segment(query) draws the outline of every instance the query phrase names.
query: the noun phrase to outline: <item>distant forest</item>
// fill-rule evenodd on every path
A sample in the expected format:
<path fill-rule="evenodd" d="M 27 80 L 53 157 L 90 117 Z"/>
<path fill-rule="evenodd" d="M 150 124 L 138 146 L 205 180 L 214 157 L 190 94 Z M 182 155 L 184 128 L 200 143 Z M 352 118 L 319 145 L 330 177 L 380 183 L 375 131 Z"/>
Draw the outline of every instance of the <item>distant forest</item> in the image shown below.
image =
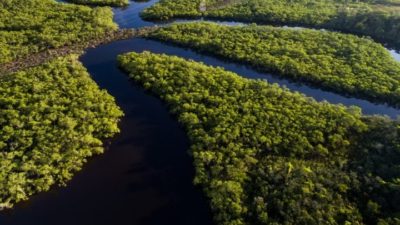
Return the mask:
<path fill-rule="evenodd" d="M 400 48 L 400 16 L 399 12 L 400 8 L 400 0 L 366 0 L 364 1 L 354 0 L 247 0 L 161 0 L 151 7 L 144 10 L 142 14 L 143 18 L 150 20 L 166 20 L 174 18 L 191 18 L 203 16 L 209 18 L 269 24 L 323 28 L 335 30 L 362 35 L 370 36 L 376 40 L 387 43 Z"/>

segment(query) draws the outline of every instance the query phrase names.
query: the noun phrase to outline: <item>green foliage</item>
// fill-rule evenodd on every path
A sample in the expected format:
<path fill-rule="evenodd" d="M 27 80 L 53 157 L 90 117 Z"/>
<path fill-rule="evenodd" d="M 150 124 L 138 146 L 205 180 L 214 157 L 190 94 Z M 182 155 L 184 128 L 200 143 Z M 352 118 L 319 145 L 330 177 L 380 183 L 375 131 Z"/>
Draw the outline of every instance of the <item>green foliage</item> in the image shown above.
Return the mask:
<path fill-rule="evenodd" d="M 167 0 L 159 0 L 161 1 L 144 10 L 141 15 L 144 19 L 155 20 L 167 20 L 173 18 L 178 18 L 182 17 L 186 18 L 197 17 L 201 16 L 203 14 L 199 11 L 199 7 L 200 1 L 198 0 L 175 0 L 171 1 Z"/>
<path fill-rule="evenodd" d="M 359 178 L 361 185 L 358 190 L 353 190 L 360 201 L 359 204 L 365 215 L 365 220 L 372 224 L 400 224 L 400 131 L 400 120 L 394 121 L 387 118 L 372 117 L 364 118 L 364 120 L 369 126 L 368 130 L 355 142 L 352 153 L 349 167 L 359 174 Z M 379 219 L 379 217 L 384 217 L 387 219 Z"/>
<path fill-rule="evenodd" d="M 195 183 L 203 185 L 210 202 L 217 222 L 224 225 L 259 224 L 373 224 L 378 221 L 382 224 L 395 224 L 399 219 L 399 205 L 400 151 L 398 134 L 400 122 L 378 117 L 362 117 L 360 110 L 313 100 L 303 95 L 260 80 L 249 80 L 219 68 L 209 67 L 199 63 L 175 57 L 145 53 L 129 53 L 118 57 L 121 67 L 128 72 L 130 77 L 166 102 L 171 111 L 185 128 L 191 141 L 191 151 L 196 169 Z M 385 154 L 378 153 L 383 147 Z"/>
<path fill-rule="evenodd" d="M 105 90 L 100 90 L 81 64 L 77 60 L 77 56 L 69 56 L 65 58 L 59 58 L 45 64 L 12 74 L 0 76 L 0 207 L 10 207 L 16 202 L 27 199 L 30 195 L 47 190 L 54 184 L 62 185 L 71 178 L 74 172 L 78 171 L 90 156 L 104 152 L 101 139 L 109 138 L 119 131 L 117 124 L 122 113 L 110 95 Z"/>
<path fill-rule="evenodd" d="M 55 48 L 80 42 L 85 42 L 102 35 L 107 31 L 112 30 L 116 30 L 117 26 L 112 21 L 113 16 L 110 8 L 93 8 L 68 4 L 61 4 L 51 0 L 1 0 L 0 5 L 0 64 L 12 61 L 18 58 L 50 48 Z"/>
<path fill-rule="evenodd" d="M 379 102 L 386 102 L 396 106 L 400 106 L 400 65 L 383 46 L 368 39 L 333 32 L 304 29 L 289 29 L 264 26 L 226 26 L 213 23 L 181 23 L 157 29 L 149 34 L 150 38 L 171 42 L 187 47 L 191 47 L 197 50 L 248 64 L 259 70 L 267 72 L 274 72 L 298 81 L 303 81 L 341 93 L 353 96 L 358 96 Z"/>
<path fill-rule="evenodd" d="M 116 6 L 120 7 L 129 5 L 129 0 L 67 0 L 73 3 L 89 5 L 102 6 Z"/>
<path fill-rule="evenodd" d="M 362 216 L 355 202 L 352 202 L 348 195 L 352 188 L 358 188 L 359 184 L 356 173 L 348 173 L 342 168 L 324 163 L 317 160 L 301 160 L 284 157 L 267 156 L 260 161 L 254 170 L 251 175 L 253 183 L 251 183 L 252 197 L 249 202 L 252 214 L 251 216 L 255 224 L 299 224 L 308 225 L 331 224 L 362 224 Z"/>
<path fill-rule="evenodd" d="M 266 24 L 272 24 L 302 26 L 333 29 L 351 33 L 370 36 L 377 40 L 390 43 L 399 47 L 400 45 L 400 10 L 398 1 L 381 1 L 333 0 L 226 0 L 160 0 L 160 2 L 149 8 L 144 10 L 142 14 L 143 18 L 154 20 L 188 17 L 195 17 L 204 16 L 208 18 L 234 20 L 248 22 L 254 22 Z M 207 7 L 201 7 L 202 4 Z M 181 9 L 185 6 L 185 10 Z"/>

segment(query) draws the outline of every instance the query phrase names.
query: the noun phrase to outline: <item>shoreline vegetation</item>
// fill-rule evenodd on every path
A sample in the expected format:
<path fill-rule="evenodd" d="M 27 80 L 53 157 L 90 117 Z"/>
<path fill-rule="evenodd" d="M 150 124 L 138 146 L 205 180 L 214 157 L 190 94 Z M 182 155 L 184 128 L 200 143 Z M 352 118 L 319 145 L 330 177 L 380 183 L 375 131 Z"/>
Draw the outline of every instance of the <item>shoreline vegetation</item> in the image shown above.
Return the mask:
<path fill-rule="evenodd" d="M 59 57 L 38 66 L 1 76 L 0 78 L 0 209 L 10 208 L 17 202 L 28 199 L 31 195 L 48 190 L 52 185 L 65 185 L 72 177 L 75 172 L 80 170 L 89 157 L 102 153 L 104 149 L 102 141 L 112 137 L 119 132 L 118 123 L 123 113 L 116 104 L 114 98 L 105 91 L 100 89 L 92 79 L 78 59 L 78 55 L 69 55 L 64 57 Z"/>
<path fill-rule="evenodd" d="M 109 32 L 102 36 L 87 42 L 51 49 L 47 49 L 43 51 L 33 54 L 24 57 L 7 63 L 0 64 L 0 75 L 19 71 L 20 70 L 39 65 L 48 61 L 54 58 L 64 56 L 71 54 L 77 54 L 81 55 L 87 48 L 93 48 L 100 45 L 109 43 L 115 41 L 127 39 L 135 37 L 143 37 L 147 36 L 147 33 L 152 32 L 157 27 L 145 27 L 140 29 L 119 29 L 115 31 Z"/>
<path fill-rule="evenodd" d="M 168 20 L 176 18 L 198 18 L 202 17 L 211 19 L 226 20 L 230 20 L 242 22 L 252 22 L 261 24 L 272 25 L 302 26 L 310 28 L 327 29 L 371 37 L 375 40 L 381 42 L 386 43 L 399 49 L 400 47 L 400 29 L 397 24 L 400 24 L 400 1 L 384 1 L 370 0 L 361 1 L 355 0 L 346 1 L 334 0 L 319 0 L 315 1 L 299 0 L 193 0 L 160 0 L 159 2 L 144 10 L 141 14 L 142 18 L 148 20 Z"/>
<path fill-rule="evenodd" d="M 104 152 L 103 141 L 112 137 L 119 132 L 118 123 L 123 113 L 116 104 L 114 98 L 97 86 L 78 59 L 85 49 L 114 41 L 143 35 L 156 28 L 151 27 L 136 30 L 132 29 L 119 29 L 112 20 L 113 14 L 110 8 L 100 7 L 94 8 L 69 4 L 60 4 L 50 0 L 32 0 L 26 1 L 6 0 L 0 2 L 0 14 L 5 15 L 0 18 L 0 174 L 0 209 L 12 208 L 14 204 L 27 199 L 34 194 L 49 190 L 52 185 L 65 185 L 75 172 L 79 171 L 88 158 Z"/>
<path fill-rule="evenodd" d="M 129 77 L 165 102 L 171 112 L 184 127 L 191 142 L 190 151 L 194 159 L 194 165 L 196 169 L 195 184 L 202 186 L 210 201 L 210 205 L 217 223 L 222 225 L 275 224 L 367 224 L 394 225 L 399 223 L 400 177 L 399 164 L 400 154 L 399 143 L 400 139 L 399 122 L 388 118 L 375 116 L 367 117 L 362 115 L 360 109 L 316 101 L 303 95 L 260 80 L 247 79 L 221 68 L 207 66 L 201 63 L 172 56 L 144 52 L 142 53 L 129 53 L 119 56 L 120 67 L 128 73 Z"/>
<path fill-rule="evenodd" d="M 188 47 L 200 52 L 206 53 L 248 65 L 262 72 L 272 72 L 295 81 L 305 83 L 344 95 L 352 97 L 360 97 L 378 103 L 386 103 L 395 107 L 400 107 L 400 64 L 387 51 L 383 46 L 366 38 L 362 38 L 352 35 L 333 32 L 304 29 L 289 29 L 266 26 L 247 25 L 239 26 L 227 26 L 204 22 L 195 23 L 181 23 L 159 28 L 148 34 L 147 38 L 174 44 L 184 47 Z"/>
<path fill-rule="evenodd" d="M 15 203 L 28 199 L 31 195 L 48 190 L 52 185 L 65 185 L 75 172 L 79 171 L 88 158 L 104 151 L 103 140 L 107 140 L 119 132 L 118 123 L 123 113 L 116 104 L 114 98 L 97 86 L 78 59 L 79 55 L 87 48 L 116 40 L 128 38 L 139 33 L 133 30 L 119 30 L 113 19 L 111 8 L 94 8 L 69 4 L 60 4 L 50 0 L 32 0 L 26 1 L 6 0 L 0 2 L 0 73 L 0 209 L 11 208 Z"/>
<path fill-rule="evenodd" d="M 0 40 L 0 64 L 14 61 L 23 57 L 49 49 L 61 48 L 79 43 L 88 42 L 118 29 L 118 25 L 113 22 L 113 13 L 110 7 L 102 7 L 90 8 L 90 7 L 71 4 L 61 4 L 51 0 L 30 0 L 26 1 L 12 0 L 5 0 L 0 2 Z"/>

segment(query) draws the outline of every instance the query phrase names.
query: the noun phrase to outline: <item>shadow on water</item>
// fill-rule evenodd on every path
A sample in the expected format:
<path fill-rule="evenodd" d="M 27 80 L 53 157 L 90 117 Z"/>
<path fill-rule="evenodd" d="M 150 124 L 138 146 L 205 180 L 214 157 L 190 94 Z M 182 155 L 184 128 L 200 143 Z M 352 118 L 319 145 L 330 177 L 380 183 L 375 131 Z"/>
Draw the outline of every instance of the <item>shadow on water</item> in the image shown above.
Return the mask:
<path fill-rule="evenodd" d="M 54 188 L 50 191 L 33 196 L 29 201 L 20 203 L 12 210 L 5 211 L 0 214 L 0 224 L 5 225 L 104 225 L 114 224 L 119 225 L 203 225 L 212 224 L 211 214 L 206 200 L 201 191 L 192 184 L 194 170 L 191 159 L 187 152 L 189 148 L 187 137 L 174 118 L 170 116 L 165 106 L 158 99 L 147 94 L 139 87 L 131 83 L 126 75 L 116 67 L 116 56 L 122 51 L 129 51 L 125 44 L 121 46 L 118 42 L 117 46 L 109 45 L 90 50 L 82 56 L 81 60 L 100 87 L 105 89 L 114 96 L 119 106 L 123 109 L 125 116 L 120 124 L 121 134 L 110 141 L 105 154 L 96 157 L 88 162 L 82 171 L 76 174 L 66 187 L 60 188 Z M 134 10 L 138 11 L 155 1 L 145 3 L 132 3 Z M 120 11 L 132 15 L 129 8 Z M 125 18 L 118 19 L 118 8 L 114 19 L 121 21 Z M 135 21 L 134 16 L 128 19 L 131 23 Z"/>
<path fill-rule="evenodd" d="M 194 224 L 203 225 L 212 224 L 211 217 L 207 204 L 200 190 L 195 188 L 192 184 L 194 173 L 191 159 L 187 153 L 189 144 L 184 132 L 169 114 L 166 108 L 158 99 L 147 94 L 140 88 L 131 83 L 125 74 L 116 67 L 116 57 L 127 45 L 117 46 L 122 43 L 117 43 L 89 50 L 81 59 L 96 82 L 116 98 L 118 104 L 124 111 L 126 115 L 121 122 L 121 134 L 112 140 L 105 154 L 89 161 L 82 172 L 78 173 L 65 188 L 58 188 L 48 192 L 36 195 L 29 201 L 17 205 L 15 209 L 8 211 L 0 216 L 0 224 L 36 224 L 40 225 L 53 224 L 95 225 L 126 224 L 163 225 L 180 225 Z"/>
<path fill-rule="evenodd" d="M 159 1 L 160 0 L 151 0 L 147 2 L 135 2 L 131 1 L 131 5 L 125 8 L 115 8 L 113 9 L 114 13 L 114 21 L 118 24 L 120 28 L 135 28 L 147 26 L 152 26 L 155 24 L 152 22 L 150 22 L 142 20 L 140 16 L 140 12 L 141 12 L 146 8 L 150 6 Z"/>

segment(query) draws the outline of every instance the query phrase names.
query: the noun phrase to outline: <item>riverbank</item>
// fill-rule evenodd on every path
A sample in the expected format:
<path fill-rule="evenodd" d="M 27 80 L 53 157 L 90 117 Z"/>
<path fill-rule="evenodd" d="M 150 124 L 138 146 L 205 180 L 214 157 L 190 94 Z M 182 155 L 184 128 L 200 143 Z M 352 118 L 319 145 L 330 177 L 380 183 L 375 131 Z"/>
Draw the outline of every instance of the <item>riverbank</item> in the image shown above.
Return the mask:
<path fill-rule="evenodd" d="M 248 65 L 255 69 L 265 73 L 270 72 L 297 82 L 307 84 L 340 94 L 345 96 L 358 97 L 378 103 L 386 103 L 398 108 L 400 104 L 400 63 L 396 61 L 382 45 L 374 42 L 370 39 L 360 37 L 353 35 L 326 31 L 307 29 L 291 29 L 268 26 L 245 25 L 239 26 L 225 26 L 217 23 L 203 22 L 195 23 L 179 23 L 163 27 L 153 32 L 148 33 L 148 38 L 191 48 L 199 52 L 213 55 L 236 62 Z"/>
<path fill-rule="evenodd" d="M 63 57 L 58 57 L 40 65 L 13 73 L 0 76 L 0 169 L 0 209 L 13 207 L 14 204 L 27 199 L 40 192 L 47 191 L 54 185 L 62 186 L 74 176 L 82 167 L 90 157 L 103 153 L 104 149 L 103 141 L 113 137 L 119 132 L 118 124 L 123 114 L 112 96 L 106 91 L 101 89 L 91 78 L 87 71 L 78 59 L 78 55 L 68 55 Z"/>
<path fill-rule="evenodd" d="M 0 64 L 0 74 L 6 74 L 11 73 L 31 67 L 37 66 L 44 63 L 49 61 L 55 58 L 72 54 L 76 54 L 81 55 L 86 49 L 90 48 L 94 48 L 100 45 L 110 43 L 119 40 L 123 40 L 135 37 L 139 37 L 146 36 L 150 32 L 158 27 L 145 27 L 138 29 L 121 29 L 114 31 L 108 32 L 104 35 L 98 38 L 90 40 L 91 41 L 83 43 L 79 43 L 69 46 L 65 46 L 58 48 L 52 49 L 48 49 L 44 51 L 38 53 L 32 54 L 17 60 L 8 63 Z"/>
<path fill-rule="evenodd" d="M 184 50 L 172 48 L 157 42 L 153 42 L 140 38 L 131 38 L 126 40 L 116 41 L 93 48 L 88 48 L 79 59 L 100 88 L 107 91 L 110 95 L 114 97 L 118 106 L 122 109 L 125 115 L 121 120 L 120 125 L 121 132 L 107 144 L 105 152 L 88 160 L 81 171 L 75 174 L 72 180 L 64 187 L 54 187 L 47 191 L 33 196 L 28 200 L 15 205 L 13 209 L 0 212 L 0 224 L 15 225 L 26 225 L 31 224 L 52 225 L 56 224 L 63 225 L 85 225 L 89 224 L 104 225 L 116 224 L 121 225 L 141 224 L 146 225 L 213 225 L 212 216 L 209 207 L 209 203 L 200 188 L 193 186 L 194 173 L 193 160 L 187 152 L 189 148 L 187 137 L 181 127 L 174 118 L 170 116 L 164 104 L 156 98 L 145 91 L 141 87 L 130 82 L 128 77 L 117 67 L 117 55 L 129 51 L 136 51 L 140 52 L 149 47 L 152 51 L 163 50 L 174 51 L 177 55 Z"/>

